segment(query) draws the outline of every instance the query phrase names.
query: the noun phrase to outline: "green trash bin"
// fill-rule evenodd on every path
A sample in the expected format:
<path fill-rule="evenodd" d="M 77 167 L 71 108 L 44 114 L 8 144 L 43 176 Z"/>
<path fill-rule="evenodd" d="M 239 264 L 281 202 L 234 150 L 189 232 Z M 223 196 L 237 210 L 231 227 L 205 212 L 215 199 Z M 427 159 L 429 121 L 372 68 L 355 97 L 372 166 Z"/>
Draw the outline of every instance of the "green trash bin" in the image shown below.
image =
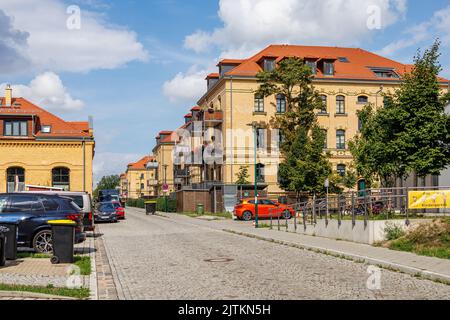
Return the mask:
<path fill-rule="evenodd" d="M 6 229 L 8 228 L 0 227 L 0 267 L 5 266 L 6 262 L 6 238 L 5 233 L 9 231 L 9 230 Z"/>
<path fill-rule="evenodd" d="M 17 244 L 18 226 L 18 222 L 16 221 L 10 221 L 8 222 L 4 222 L 0 223 L 0 228 L 1 230 L 2 228 L 5 239 L 5 256 L 7 260 L 16 260 L 17 258 Z"/>
<path fill-rule="evenodd" d="M 156 213 L 156 200 L 147 200 L 149 201 L 145 201 L 145 207 L 146 213 L 147 215 L 152 214 L 152 215 Z"/>
<path fill-rule="evenodd" d="M 204 213 L 204 205 L 202 204 L 197 204 L 197 215 L 204 215 L 205 211 Z"/>
<path fill-rule="evenodd" d="M 74 248 L 75 232 L 76 222 L 71 220 L 53 220 L 47 222 L 52 228 L 52 239 L 53 255 L 51 258 L 51 264 L 68 263 L 74 263 Z"/>

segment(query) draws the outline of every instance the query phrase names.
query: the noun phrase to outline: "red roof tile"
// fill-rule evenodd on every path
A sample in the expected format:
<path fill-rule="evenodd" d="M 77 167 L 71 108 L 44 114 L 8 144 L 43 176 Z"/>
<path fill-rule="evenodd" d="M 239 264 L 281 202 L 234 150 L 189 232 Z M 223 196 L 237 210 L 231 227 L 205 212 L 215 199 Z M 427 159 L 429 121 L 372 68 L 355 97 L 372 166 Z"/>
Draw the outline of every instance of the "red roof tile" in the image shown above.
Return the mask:
<path fill-rule="evenodd" d="M 202 109 L 198 106 L 194 106 L 190 111 L 199 111 Z"/>
<path fill-rule="evenodd" d="M 185 115 L 184 118 L 190 118 L 193 116 L 191 115 L 193 114 L 189 113 Z"/>
<path fill-rule="evenodd" d="M 89 126 L 88 122 L 69 122 L 62 119 L 23 98 L 12 98 L 12 107 L 6 107 L 4 106 L 0 107 L 0 116 L 5 115 L 12 116 L 12 115 L 20 117 L 23 116 L 33 116 L 37 118 L 36 137 L 70 137 L 75 138 L 90 137 L 94 136 L 89 131 Z M 44 125 L 51 125 L 51 133 L 42 133 L 40 128 Z"/>
<path fill-rule="evenodd" d="M 205 79 L 215 78 L 219 78 L 220 76 L 220 74 L 218 73 L 210 73 L 210 75 L 209 73 Z"/>
<path fill-rule="evenodd" d="M 145 156 L 138 161 L 137 162 L 128 164 L 128 169 L 135 170 L 141 170 L 146 169 L 146 167 L 147 163 L 153 160 L 155 160 L 155 157 L 153 156 Z"/>
<path fill-rule="evenodd" d="M 249 76 L 253 77 L 262 70 L 261 66 L 257 63 L 264 57 L 276 57 L 279 62 L 284 57 L 293 57 L 329 59 L 337 59 L 335 62 L 335 76 L 324 76 L 319 69 L 315 78 L 320 79 L 330 78 L 337 79 L 381 80 L 386 81 L 398 80 L 395 78 L 378 78 L 369 67 L 391 68 L 400 76 L 410 71 L 412 66 L 407 64 L 403 64 L 359 48 L 351 48 L 312 46 L 284 45 L 271 45 L 258 53 L 252 57 L 242 61 L 238 66 L 226 73 L 226 75 L 243 76 Z M 349 62 L 343 62 L 339 61 L 338 57 L 346 57 Z M 449 82 L 449 80 L 440 77 L 438 81 Z"/>

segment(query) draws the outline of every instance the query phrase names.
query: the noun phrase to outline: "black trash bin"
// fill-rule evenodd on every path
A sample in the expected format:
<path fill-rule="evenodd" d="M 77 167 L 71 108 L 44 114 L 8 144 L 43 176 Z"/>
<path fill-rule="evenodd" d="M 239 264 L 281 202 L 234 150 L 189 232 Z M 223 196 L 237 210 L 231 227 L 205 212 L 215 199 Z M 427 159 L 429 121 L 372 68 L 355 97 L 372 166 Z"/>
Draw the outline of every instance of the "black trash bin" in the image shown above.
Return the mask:
<path fill-rule="evenodd" d="M 14 221 L 10 221 L 6 222 L 4 221 L 0 223 L 0 228 L 4 227 L 3 228 L 4 232 L 3 233 L 5 237 L 5 251 L 6 259 L 9 260 L 16 260 L 17 258 L 17 242 L 18 226 L 18 222 Z"/>
<path fill-rule="evenodd" d="M 74 250 L 75 232 L 76 222 L 69 220 L 54 220 L 52 221 L 48 221 L 48 223 L 52 228 L 52 239 L 53 255 L 51 259 L 51 264 L 68 263 L 74 263 Z"/>
<path fill-rule="evenodd" d="M 8 229 L 4 227 L 0 227 L 0 267 L 3 266 L 5 266 L 6 262 L 6 238 L 5 233 L 9 231 Z"/>
<path fill-rule="evenodd" d="M 146 213 L 147 215 L 151 214 L 155 214 L 156 212 L 156 200 L 148 200 L 150 201 L 145 201 L 145 205 Z"/>

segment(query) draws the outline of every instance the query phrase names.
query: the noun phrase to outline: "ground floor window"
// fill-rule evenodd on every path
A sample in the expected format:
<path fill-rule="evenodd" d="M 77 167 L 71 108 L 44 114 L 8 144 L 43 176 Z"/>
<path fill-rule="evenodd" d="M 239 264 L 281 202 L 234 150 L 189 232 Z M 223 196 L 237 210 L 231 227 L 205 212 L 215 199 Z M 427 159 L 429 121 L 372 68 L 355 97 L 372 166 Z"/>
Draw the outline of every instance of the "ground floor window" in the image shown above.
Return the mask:
<path fill-rule="evenodd" d="M 25 183 L 25 169 L 20 167 L 12 167 L 7 169 L 7 192 L 24 191 Z"/>
<path fill-rule="evenodd" d="M 61 188 L 66 191 L 70 191 L 70 169 L 63 167 L 57 167 L 59 168 L 54 168 L 52 171 L 52 186 L 55 187 Z"/>

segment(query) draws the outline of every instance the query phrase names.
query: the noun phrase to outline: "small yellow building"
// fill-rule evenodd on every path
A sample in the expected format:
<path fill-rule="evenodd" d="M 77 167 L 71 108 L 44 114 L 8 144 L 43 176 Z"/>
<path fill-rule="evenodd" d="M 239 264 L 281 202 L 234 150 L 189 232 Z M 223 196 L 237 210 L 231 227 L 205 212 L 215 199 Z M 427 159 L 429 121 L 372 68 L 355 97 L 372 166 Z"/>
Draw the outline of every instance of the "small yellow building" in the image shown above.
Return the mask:
<path fill-rule="evenodd" d="M 92 194 L 93 186 L 92 170 L 95 144 L 92 126 L 87 122 L 71 122 L 65 121 L 23 98 L 13 98 L 12 89 L 8 86 L 4 97 L 0 97 L 0 193 L 27 190 L 39 190 L 53 187 L 73 191 L 86 191 Z"/>
<path fill-rule="evenodd" d="M 157 195 L 157 170 L 156 161 L 154 156 L 145 156 L 136 162 L 128 165 L 126 173 L 121 176 L 121 190 L 122 196 L 126 199 L 137 199 L 145 197 L 152 197 Z"/>

